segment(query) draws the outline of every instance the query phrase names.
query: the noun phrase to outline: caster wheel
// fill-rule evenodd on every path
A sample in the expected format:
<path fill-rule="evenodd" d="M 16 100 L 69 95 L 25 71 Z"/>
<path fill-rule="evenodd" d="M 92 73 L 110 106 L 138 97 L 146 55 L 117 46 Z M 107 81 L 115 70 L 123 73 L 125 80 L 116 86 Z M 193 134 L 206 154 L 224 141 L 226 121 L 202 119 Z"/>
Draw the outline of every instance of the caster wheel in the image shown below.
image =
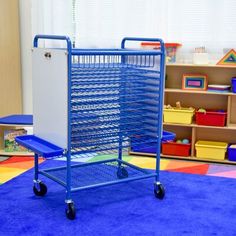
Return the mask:
<path fill-rule="evenodd" d="M 128 173 L 126 169 L 122 166 L 120 166 L 117 171 L 117 177 L 120 179 L 127 178 L 128 177 Z"/>
<path fill-rule="evenodd" d="M 165 189 L 163 185 L 161 184 L 155 184 L 154 191 L 155 197 L 159 199 L 163 199 L 165 195 Z"/>
<path fill-rule="evenodd" d="M 44 196 L 47 192 L 47 187 L 43 182 L 39 182 L 41 183 L 38 183 L 38 189 L 34 184 L 33 188 L 34 194 L 37 196 Z"/>
<path fill-rule="evenodd" d="M 76 210 L 73 202 L 69 203 L 68 202 L 67 206 L 66 210 L 65 210 L 67 218 L 71 220 L 75 219 L 76 214 Z"/>

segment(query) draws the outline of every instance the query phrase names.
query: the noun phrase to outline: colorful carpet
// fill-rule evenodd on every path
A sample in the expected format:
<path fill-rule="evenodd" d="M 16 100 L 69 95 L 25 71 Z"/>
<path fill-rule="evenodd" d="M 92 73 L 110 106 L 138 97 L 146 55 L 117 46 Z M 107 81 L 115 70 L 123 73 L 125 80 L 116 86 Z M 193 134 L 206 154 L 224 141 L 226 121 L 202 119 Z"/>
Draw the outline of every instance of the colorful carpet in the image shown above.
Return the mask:
<path fill-rule="evenodd" d="M 68 220 L 65 215 L 65 189 L 49 179 L 41 176 L 48 188 L 48 191 L 45 197 L 35 196 L 32 190 L 32 184 L 33 169 L 32 169 L 11 180 L 0 186 L 0 204 L 1 208 L 0 227 L 0 236 L 64 236 L 68 235 L 97 236 L 211 236 L 236 236 L 236 200 L 236 183 L 235 179 L 193 174 L 188 174 L 165 171 L 161 171 L 161 181 L 165 187 L 166 191 L 166 195 L 163 200 L 155 199 L 153 192 L 153 178 L 146 179 L 99 188 L 82 191 L 73 194 L 72 199 L 74 200 L 77 211 L 75 221 Z M 47 168 L 58 167 L 65 164 L 64 161 L 44 161 L 41 165 L 42 168 Z M 84 177 L 84 181 L 90 180 L 91 174 L 87 175 L 85 170 Z"/>
<path fill-rule="evenodd" d="M 175 160 L 161 159 L 161 165 L 159 169 L 174 172 L 205 175 L 225 177 L 232 178 L 236 178 L 236 165 L 212 164 L 198 162 Z M 34 166 L 33 157 L 12 157 L 8 158 L 0 157 L 0 185 L 32 168 Z M 125 155 L 123 159 L 130 163 L 138 166 L 144 168 L 151 169 L 155 169 L 155 159 L 147 157 L 141 157 Z M 101 160 L 102 158 L 106 159 L 108 157 L 97 156 L 88 158 L 79 158 L 75 160 L 80 161 L 84 161 L 82 162 Z M 40 163 L 44 161 L 43 159 L 40 159 Z"/>

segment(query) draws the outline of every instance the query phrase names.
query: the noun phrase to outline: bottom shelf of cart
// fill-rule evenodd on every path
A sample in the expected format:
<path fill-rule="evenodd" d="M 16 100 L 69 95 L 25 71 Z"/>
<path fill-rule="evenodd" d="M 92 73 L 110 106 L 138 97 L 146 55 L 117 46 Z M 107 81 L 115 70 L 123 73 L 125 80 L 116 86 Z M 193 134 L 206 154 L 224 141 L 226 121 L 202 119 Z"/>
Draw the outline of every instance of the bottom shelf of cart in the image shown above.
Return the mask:
<path fill-rule="evenodd" d="M 86 163 L 82 163 L 71 165 L 71 184 L 70 184 L 72 192 L 81 190 L 86 189 L 104 186 L 126 182 L 153 177 L 158 174 L 152 170 L 143 169 L 119 159 L 111 159 L 109 160 Z M 67 166 L 57 167 L 48 169 L 40 170 L 39 173 L 51 179 L 65 187 L 69 184 L 67 177 Z"/>

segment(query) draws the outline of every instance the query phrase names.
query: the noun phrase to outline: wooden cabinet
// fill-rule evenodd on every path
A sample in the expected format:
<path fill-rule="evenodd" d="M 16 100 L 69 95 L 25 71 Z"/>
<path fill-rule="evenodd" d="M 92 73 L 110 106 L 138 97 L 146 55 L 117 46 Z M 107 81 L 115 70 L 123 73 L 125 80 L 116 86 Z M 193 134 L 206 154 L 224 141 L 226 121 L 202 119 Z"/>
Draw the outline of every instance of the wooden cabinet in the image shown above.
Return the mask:
<path fill-rule="evenodd" d="M 22 106 L 21 83 L 20 55 L 20 48 L 19 25 L 18 0 L 0 0 L 0 85 L 1 89 L 0 96 L 0 117 L 11 114 L 22 113 Z"/>
<path fill-rule="evenodd" d="M 189 157 L 175 156 L 165 156 L 171 158 L 216 162 L 236 164 L 236 162 L 232 162 L 227 159 L 227 154 L 225 160 L 216 160 L 212 159 L 196 158 L 195 143 L 199 140 L 204 140 L 217 141 L 231 143 L 236 143 L 236 94 L 229 92 L 192 91 L 182 89 L 182 78 L 183 74 L 192 74 L 194 73 L 207 74 L 209 84 L 214 84 L 227 85 L 231 84 L 231 78 L 236 75 L 236 67 L 213 65 L 199 65 L 177 64 L 169 64 L 166 68 L 167 79 L 165 89 L 165 99 L 164 103 L 173 106 L 180 100 L 182 107 L 189 107 L 222 110 L 227 110 L 227 119 L 226 126 L 222 127 L 216 126 L 211 126 L 197 125 L 194 120 L 192 124 L 186 124 L 164 123 L 163 126 L 164 130 L 175 132 L 179 140 L 180 139 L 188 138 L 191 139 L 191 154 Z"/>

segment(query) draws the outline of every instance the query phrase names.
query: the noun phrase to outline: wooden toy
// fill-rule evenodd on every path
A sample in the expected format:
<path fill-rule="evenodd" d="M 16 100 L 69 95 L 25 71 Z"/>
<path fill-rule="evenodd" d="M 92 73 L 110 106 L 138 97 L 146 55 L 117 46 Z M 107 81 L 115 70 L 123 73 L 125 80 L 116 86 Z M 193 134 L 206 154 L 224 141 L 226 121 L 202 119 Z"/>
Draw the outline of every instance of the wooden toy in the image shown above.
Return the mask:
<path fill-rule="evenodd" d="M 181 109 L 181 104 L 178 100 L 178 102 L 176 102 L 176 108 Z"/>
<path fill-rule="evenodd" d="M 207 88 L 207 75 L 203 74 L 185 74 L 183 75 L 182 84 L 182 89 L 189 90 L 206 90 Z"/>
<path fill-rule="evenodd" d="M 227 65 L 236 66 L 236 51 L 233 49 L 232 49 L 228 52 L 227 52 L 225 56 L 221 59 L 219 60 L 221 61 L 217 62 L 217 65 Z"/>
<path fill-rule="evenodd" d="M 173 107 L 169 104 L 165 107 L 168 109 L 173 109 Z"/>

